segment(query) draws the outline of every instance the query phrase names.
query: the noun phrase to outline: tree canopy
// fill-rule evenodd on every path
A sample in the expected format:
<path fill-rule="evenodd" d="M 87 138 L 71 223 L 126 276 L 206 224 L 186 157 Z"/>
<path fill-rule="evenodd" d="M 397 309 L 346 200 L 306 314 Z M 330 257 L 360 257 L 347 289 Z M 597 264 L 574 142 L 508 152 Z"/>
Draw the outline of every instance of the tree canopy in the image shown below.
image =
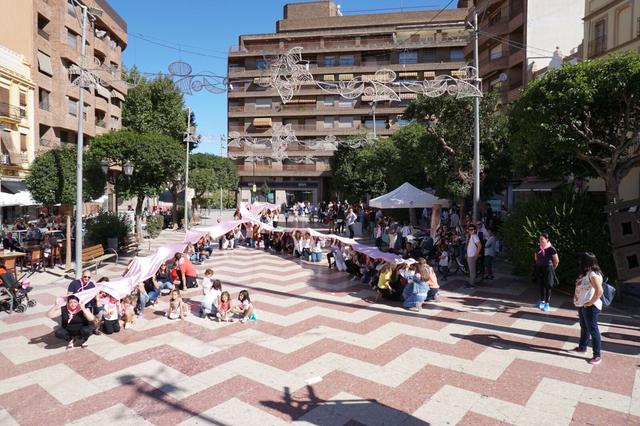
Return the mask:
<path fill-rule="evenodd" d="M 76 203 L 76 152 L 75 148 L 59 147 L 42 153 L 37 156 L 31 166 L 31 172 L 25 180 L 25 184 L 35 201 L 47 206 L 59 204 L 71 205 Z M 83 174 L 83 196 L 85 201 L 96 199 L 104 193 L 105 181 L 105 176 L 100 170 L 100 165 L 90 160 L 85 158 Z"/>
<path fill-rule="evenodd" d="M 524 174 L 560 177 L 569 175 L 598 176 L 604 180 L 608 199 L 612 201 L 618 196 L 619 182 L 633 167 L 640 164 L 640 53 L 630 52 L 619 56 L 585 61 L 547 72 L 541 79 L 531 82 L 523 91 L 519 100 L 514 103 L 510 116 L 513 150 L 517 171 Z"/>
<path fill-rule="evenodd" d="M 190 155 L 189 167 L 190 171 L 189 178 L 189 187 L 194 189 L 196 201 L 200 205 L 207 193 L 218 189 L 232 190 L 238 187 L 239 177 L 232 161 L 227 158 L 205 153 L 196 153 Z"/>
<path fill-rule="evenodd" d="M 187 126 L 187 111 L 185 107 L 183 94 L 176 88 L 174 82 L 169 78 L 160 75 L 150 79 L 143 77 L 134 66 L 131 70 L 124 72 L 124 80 L 135 82 L 135 86 L 129 90 L 123 106 L 122 121 L 123 127 L 140 134 L 157 133 L 165 135 L 177 140 L 182 140 Z"/>
<path fill-rule="evenodd" d="M 427 183 L 433 186 L 437 195 L 450 198 L 466 198 L 471 195 L 473 187 L 473 135 L 474 117 L 472 100 L 468 98 L 460 99 L 450 96 L 444 96 L 433 98 L 419 96 L 417 100 L 411 103 L 405 111 L 405 118 L 415 121 L 395 133 L 392 138 L 403 159 L 400 168 L 420 186 Z M 490 195 L 503 189 L 510 172 L 510 166 L 506 119 L 497 107 L 497 94 L 487 92 L 480 101 L 481 162 L 480 167 L 480 177 L 483 194 Z"/>
<path fill-rule="evenodd" d="M 130 160 L 134 167 L 133 175 L 129 176 L 120 173 L 117 177 L 118 192 L 124 196 L 138 196 L 138 201 L 136 208 L 137 215 L 141 213 L 144 196 L 152 197 L 156 195 L 165 189 L 176 175 L 180 175 L 184 169 L 183 149 L 181 144 L 169 136 L 153 133 L 143 135 L 127 130 L 120 130 L 97 136 L 91 143 L 88 156 L 97 164 L 104 160 L 114 165 L 121 166 Z"/>

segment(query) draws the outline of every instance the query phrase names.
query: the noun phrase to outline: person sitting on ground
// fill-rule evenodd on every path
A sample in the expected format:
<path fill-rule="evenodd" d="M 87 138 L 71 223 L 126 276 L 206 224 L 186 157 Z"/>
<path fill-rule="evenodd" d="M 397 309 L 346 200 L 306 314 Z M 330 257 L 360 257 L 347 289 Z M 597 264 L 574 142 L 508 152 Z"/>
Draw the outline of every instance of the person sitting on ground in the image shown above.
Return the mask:
<path fill-rule="evenodd" d="M 416 273 L 405 287 L 402 294 L 404 299 L 403 307 L 410 310 L 418 312 L 421 310 L 422 305 L 427 298 L 429 287 L 426 279 L 422 277 L 420 273 Z"/>
<path fill-rule="evenodd" d="M 241 322 L 245 322 L 253 317 L 253 313 L 254 309 L 250 299 L 249 294 L 247 290 L 241 290 L 238 296 L 238 304 L 233 308 L 233 312 L 235 316 L 239 318 Z"/>
<path fill-rule="evenodd" d="M 60 315 L 61 319 L 60 328 L 56 329 L 55 336 L 68 342 L 67 349 L 73 348 L 76 338 L 83 348 L 87 347 L 87 342 L 92 333 L 94 317 L 93 313 L 85 306 L 80 303 L 78 297 L 72 294 L 67 296 L 65 301 L 59 298 L 54 305 L 48 312 L 48 317 L 53 319 Z"/>
<path fill-rule="evenodd" d="M 183 301 L 181 297 L 179 289 L 173 289 L 170 296 L 169 307 L 166 316 L 172 320 L 178 319 L 184 320 L 188 312 L 188 307 Z"/>
<path fill-rule="evenodd" d="M 119 333 L 120 329 L 120 325 L 119 321 L 121 313 L 120 311 L 120 307 L 116 299 L 112 295 L 107 295 L 107 299 L 103 305 L 102 315 L 103 321 L 102 327 L 105 334 Z"/>
<path fill-rule="evenodd" d="M 322 257 L 322 242 L 320 238 L 315 236 L 312 240 L 311 247 L 311 261 L 316 263 L 321 261 Z"/>
<path fill-rule="evenodd" d="M 310 235 L 309 233 L 305 233 L 300 243 L 301 245 L 301 257 L 305 260 L 310 260 L 311 252 L 311 242 Z"/>
<path fill-rule="evenodd" d="M 377 295 L 375 301 L 377 303 L 383 298 L 391 300 L 397 300 L 398 296 L 394 294 L 394 291 L 390 283 L 392 275 L 392 266 L 386 262 L 379 266 L 379 274 L 377 284 Z"/>
<path fill-rule="evenodd" d="M 278 254 L 282 252 L 283 250 L 282 237 L 282 233 L 276 232 L 273 233 L 272 247 L 273 251 Z"/>
<path fill-rule="evenodd" d="M 171 272 L 168 266 L 166 261 L 160 265 L 160 267 L 156 273 L 155 278 L 158 285 L 158 290 L 162 294 L 166 294 L 170 292 L 174 287 L 173 280 L 171 276 Z"/>
<path fill-rule="evenodd" d="M 189 288 L 198 288 L 197 278 L 197 274 L 196 270 L 194 266 L 188 258 L 181 253 L 177 252 L 174 256 L 174 260 L 178 266 L 178 275 L 181 282 L 181 286 L 183 291 Z"/>
<path fill-rule="evenodd" d="M 221 303 L 220 299 L 222 291 L 222 285 L 220 280 L 217 279 L 212 281 L 212 286 L 206 294 L 201 302 L 200 311 L 202 317 L 209 316 L 210 318 L 216 316 L 219 307 Z"/>
<path fill-rule="evenodd" d="M 231 302 L 231 298 L 229 292 L 223 291 L 220 296 L 220 303 L 217 310 L 216 317 L 218 321 L 222 321 L 227 322 L 225 321 L 233 322 L 233 317 L 232 319 L 233 314 Z"/>
<path fill-rule="evenodd" d="M 243 227 L 239 226 L 235 228 L 234 235 L 234 248 L 243 245 L 245 241 L 245 237 L 242 232 L 242 228 Z"/>
<path fill-rule="evenodd" d="M 121 316 L 119 322 L 120 327 L 124 329 L 128 325 L 133 326 L 135 323 L 135 312 L 133 300 L 133 296 L 129 295 L 120 301 L 120 308 Z"/>
<path fill-rule="evenodd" d="M 158 285 L 153 276 L 142 283 L 138 283 L 138 288 L 139 294 L 137 307 L 136 312 L 139 316 L 143 315 L 145 307 L 150 304 L 156 304 L 159 293 Z"/>

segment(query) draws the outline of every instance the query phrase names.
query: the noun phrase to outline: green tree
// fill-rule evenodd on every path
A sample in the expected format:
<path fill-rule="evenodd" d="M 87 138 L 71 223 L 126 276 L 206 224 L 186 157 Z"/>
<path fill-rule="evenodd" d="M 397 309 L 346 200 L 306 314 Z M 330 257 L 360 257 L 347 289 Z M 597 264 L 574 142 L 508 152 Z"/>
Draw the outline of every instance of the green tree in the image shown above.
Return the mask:
<path fill-rule="evenodd" d="M 176 140 L 182 140 L 187 126 L 187 111 L 185 107 L 183 94 L 176 87 L 172 80 L 168 77 L 158 76 L 149 80 L 141 75 L 135 67 L 130 70 L 124 72 L 124 80 L 136 83 L 134 87 L 129 90 L 123 106 L 122 121 L 123 127 L 140 134 L 157 133 L 168 136 Z"/>
<path fill-rule="evenodd" d="M 73 205 L 76 201 L 76 150 L 72 148 L 60 147 L 39 154 L 31 165 L 31 172 L 25 180 L 25 185 L 36 201 L 46 206 L 52 206 L 56 204 Z M 104 175 L 100 170 L 100 165 L 89 159 L 85 159 L 83 174 L 83 196 L 85 201 L 98 198 L 104 193 L 105 181 Z"/>
<path fill-rule="evenodd" d="M 375 144 L 355 149 L 341 144 L 330 160 L 330 166 L 332 171 L 333 183 L 336 189 L 340 192 L 342 197 L 348 200 L 362 200 L 368 195 L 375 197 L 384 193 L 389 189 L 388 181 L 388 165 L 396 159 L 396 151 L 391 141 L 387 139 L 379 139 Z"/>
<path fill-rule="evenodd" d="M 196 153 L 190 155 L 189 166 L 190 171 L 189 180 L 189 187 L 194 188 L 196 203 L 199 205 L 203 204 L 206 194 L 215 190 L 231 190 L 237 187 L 239 180 L 236 168 L 232 161 L 226 158 L 205 153 Z"/>
<path fill-rule="evenodd" d="M 403 158 L 399 171 L 405 170 L 420 184 L 420 174 L 424 171 L 427 182 L 434 186 L 437 195 L 448 198 L 465 199 L 471 195 L 473 186 L 473 165 L 474 121 L 473 104 L 470 98 L 458 99 L 451 96 L 443 96 L 435 98 L 420 96 L 405 110 L 405 118 L 416 121 L 395 133 L 392 139 Z M 507 147 L 508 137 L 506 117 L 499 110 L 497 104 L 498 99 L 496 93 L 486 93 L 480 102 L 481 161 L 480 172 L 482 192 L 489 195 L 503 189 L 510 172 L 510 161 Z"/>
<path fill-rule="evenodd" d="M 183 171 L 184 165 L 182 158 L 182 145 L 171 137 L 155 133 L 141 135 L 128 130 L 119 130 L 95 137 L 90 146 L 89 156 L 95 164 L 105 160 L 116 165 L 122 165 L 128 161 L 133 164 L 134 170 L 132 176 L 127 176 L 123 173 L 118 174 L 116 182 L 118 193 L 125 197 L 137 195 L 136 214 L 141 214 L 145 196 L 149 197 L 154 196 L 164 190 L 172 179 Z"/>
<path fill-rule="evenodd" d="M 640 164 L 640 53 L 630 52 L 623 55 L 586 61 L 547 72 L 541 79 L 531 82 L 523 91 L 519 100 L 515 102 L 510 114 L 510 126 L 513 137 L 513 151 L 517 170 L 522 174 L 532 173 L 538 175 L 560 177 L 568 175 L 598 176 L 604 180 L 608 201 L 613 201 L 618 195 L 620 181 L 634 167 Z"/>

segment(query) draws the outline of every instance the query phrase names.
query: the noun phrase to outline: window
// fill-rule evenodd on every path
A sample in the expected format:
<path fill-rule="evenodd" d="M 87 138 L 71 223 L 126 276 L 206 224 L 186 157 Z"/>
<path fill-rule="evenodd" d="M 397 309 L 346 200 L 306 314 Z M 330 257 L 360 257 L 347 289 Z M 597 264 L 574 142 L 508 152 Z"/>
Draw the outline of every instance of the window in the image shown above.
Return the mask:
<path fill-rule="evenodd" d="M 264 59 L 256 59 L 255 64 L 257 69 L 266 69 L 268 66 L 268 64 L 266 60 Z"/>
<path fill-rule="evenodd" d="M 114 77 L 118 78 L 119 76 L 119 65 L 115 62 L 111 61 L 110 63 L 110 67 L 109 67 L 111 75 Z"/>
<path fill-rule="evenodd" d="M 78 116 L 78 100 L 68 97 L 67 96 L 68 114 L 73 116 L 76 117 Z"/>
<path fill-rule="evenodd" d="M 352 100 L 343 98 L 341 96 L 338 101 L 338 106 L 341 107 L 352 107 L 353 105 Z"/>
<path fill-rule="evenodd" d="M 406 51 L 404 52 L 400 52 L 399 57 L 399 63 L 402 64 L 416 64 L 418 61 L 418 52 L 416 51 Z"/>
<path fill-rule="evenodd" d="M 323 128 L 333 128 L 334 126 L 334 122 L 335 118 L 333 117 L 324 117 L 323 126 Z"/>
<path fill-rule="evenodd" d="M 349 128 L 353 127 L 353 117 L 349 116 L 340 116 L 339 119 L 338 127 L 341 128 Z"/>
<path fill-rule="evenodd" d="M 326 106 L 334 106 L 335 98 L 332 96 L 325 96 L 323 100 L 323 105 Z"/>
<path fill-rule="evenodd" d="M 119 129 L 120 127 L 120 121 L 119 117 L 115 116 L 111 116 L 111 124 L 110 128 L 113 129 Z"/>
<path fill-rule="evenodd" d="M 270 98 L 256 98 L 255 104 L 256 108 L 271 108 L 272 106 L 272 99 Z"/>
<path fill-rule="evenodd" d="M 42 88 L 39 88 L 39 108 L 43 110 L 48 111 L 50 110 L 50 102 L 49 98 L 50 96 L 50 92 Z"/>
<path fill-rule="evenodd" d="M 593 50 L 593 54 L 597 55 L 604 52 L 607 48 L 607 35 L 606 20 L 603 19 L 595 23 L 594 28 Z"/>
<path fill-rule="evenodd" d="M 105 112 L 100 110 L 96 110 L 95 113 L 95 125 L 98 127 L 104 128 L 106 127 L 105 118 L 106 114 Z"/>
<path fill-rule="evenodd" d="M 465 58 L 463 49 L 457 48 L 454 48 L 450 49 L 450 60 L 455 61 L 463 61 Z"/>
<path fill-rule="evenodd" d="M 49 34 L 46 30 L 46 26 L 48 25 L 49 21 L 47 18 L 40 14 L 38 14 L 38 19 L 37 23 L 38 27 L 38 34 L 42 37 L 47 40 L 49 40 Z"/>
<path fill-rule="evenodd" d="M 22 152 L 24 156 L 28 150 L 27 135 L 23 133 L 20 133 L 20 144 L 21 152 Z"/>
<path fill-rule="evenodd" d="M 493 60 L 498 59 L 502 57 L 502 46 L 503 45 L 499 44 L 490 49 L 490 56 L 491 60 Z"/>
<path fill-rule="evenodd" d="M 71 47 L 75 49 L 77 49 L 77 34 L 74 32 L 68 29 L 67 30 L 67 44 Z"/>
<path fill-rule="evenodd" d="M 397 122 L 399 126 L 405 126 L 413 122 L 413 120 L 406 119 L 401 117 L 402 118 L 399 118 Z"/>
<path fill-rule="evenodd" d="M 73 2 L 73 0 L 67 0 L 67 13 L 71 16 L 76 17 L 76 8 Z"/>
<path fill-rule="evenodd" d="M 336 57 L 334 56 L 325 56 L 324 58 L 324 62 L 323 62 L 325 67 L 330 66 L 335 66 L 336 64 Z"/>
<path fill-rule="evenodd" d="M 384 129 L 386 124 L 385 125 L 386 122 L 384 118 L 376 118 L 375 123 L 376 130 L 377 129 Z M 368 129 L 373 129 L 374 127 L 374 123 L 373 118 L 369 117 L 368 116 L 365 120 L 365 127 Z"/>
<path fill-rule="evenodd" d="M 436 50 L 431 48 L 430 49 L 426 49 L 424 52 L 424 61 L 427 62 L 435 62 L 436 60 Z"/>
<path fill-rule="evenodd" d="M 341 55 L 339 59 L 339 65 L 344 66 L 350 66 L 354 65 L 355 62 L 354 57 L 353 55 Z"/>

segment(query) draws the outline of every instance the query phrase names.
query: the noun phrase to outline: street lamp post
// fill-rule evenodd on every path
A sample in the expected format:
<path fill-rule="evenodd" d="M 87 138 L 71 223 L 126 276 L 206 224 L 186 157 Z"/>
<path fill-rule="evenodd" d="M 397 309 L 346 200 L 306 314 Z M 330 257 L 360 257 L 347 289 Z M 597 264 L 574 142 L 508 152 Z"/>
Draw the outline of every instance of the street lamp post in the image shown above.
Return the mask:
<path fill-rule="evenodd" d="M 473 97 L 474 117 L 474 163 L 473 170 L 474 176 L 473 199 L 473 222 L 477 223 L 479 216 L 478 207 L 479 209 L 480 193 L 480 97 L 476 96 Z M 473 31 L 474 53 L 474 65 L 477 74 L 475 82 L 475 85 L 478 89 L 480 84 L 479 75 L 479 55 L 478 40 L 479 36 L 477 12 L 474 12 Z"/>
<path fill-rule="evenodd" d="M 120 164 L 111 162 L 106 159 L 103 159 L 100 164 L 101 164 L 101 168 L 104 174 L 107 175 L 108 182 L 113 185 L 114 205 L 113 211 L 117 214 L 118 212 L 118 198 L 117 183 L 118 169 L 111 167 L 116 166 Z M 131 176 L 134 170 L 134 166 L 131 161 L 127 160 L 122 166 L 122 170 L 126 176 Z M 109 172 L 112 172 L 112 177 L 110 178 Z"/>
<path fill-rule="evenodd" d="M 79 96 L 77 142 L 76 175 L 76 221 L 75 244 L 75 275 L 78 280 L 82 273 L 82 258 L 83 234 L 82 230 L 83 202 L 83 143 L 84 137 L 83 132 L 84 110 L 84 92 L 85 86 L 84 82 L 86 46 L 86 31 L 88 23 L 89 13 L 94 18 L 103 14 L 100 9 L 93 8 L 89 9 L 86 5 L 81 4 L 76 1 L 82 12 L 82 20 L 81 25 L 82 29 L 81 40 L 81 49 L 80 62 L 81 74 L 79 78 Z"/>
<path fill-rule="evenodd" d="M 0 154 L 0 166 L 4 167 L 5 166 L 9 164 L 9 160 L 8 155 L 4 154 Z M 2 211 L 3 207 L 1 205 L 0 208 L 0 230 L 4 228 L 2 228 L 3 222 L 3 218 Z M 0 192 L 1 194 L 1 189 L 2 175 L 3 171 L 4 170 L 0 169 Z"/>

